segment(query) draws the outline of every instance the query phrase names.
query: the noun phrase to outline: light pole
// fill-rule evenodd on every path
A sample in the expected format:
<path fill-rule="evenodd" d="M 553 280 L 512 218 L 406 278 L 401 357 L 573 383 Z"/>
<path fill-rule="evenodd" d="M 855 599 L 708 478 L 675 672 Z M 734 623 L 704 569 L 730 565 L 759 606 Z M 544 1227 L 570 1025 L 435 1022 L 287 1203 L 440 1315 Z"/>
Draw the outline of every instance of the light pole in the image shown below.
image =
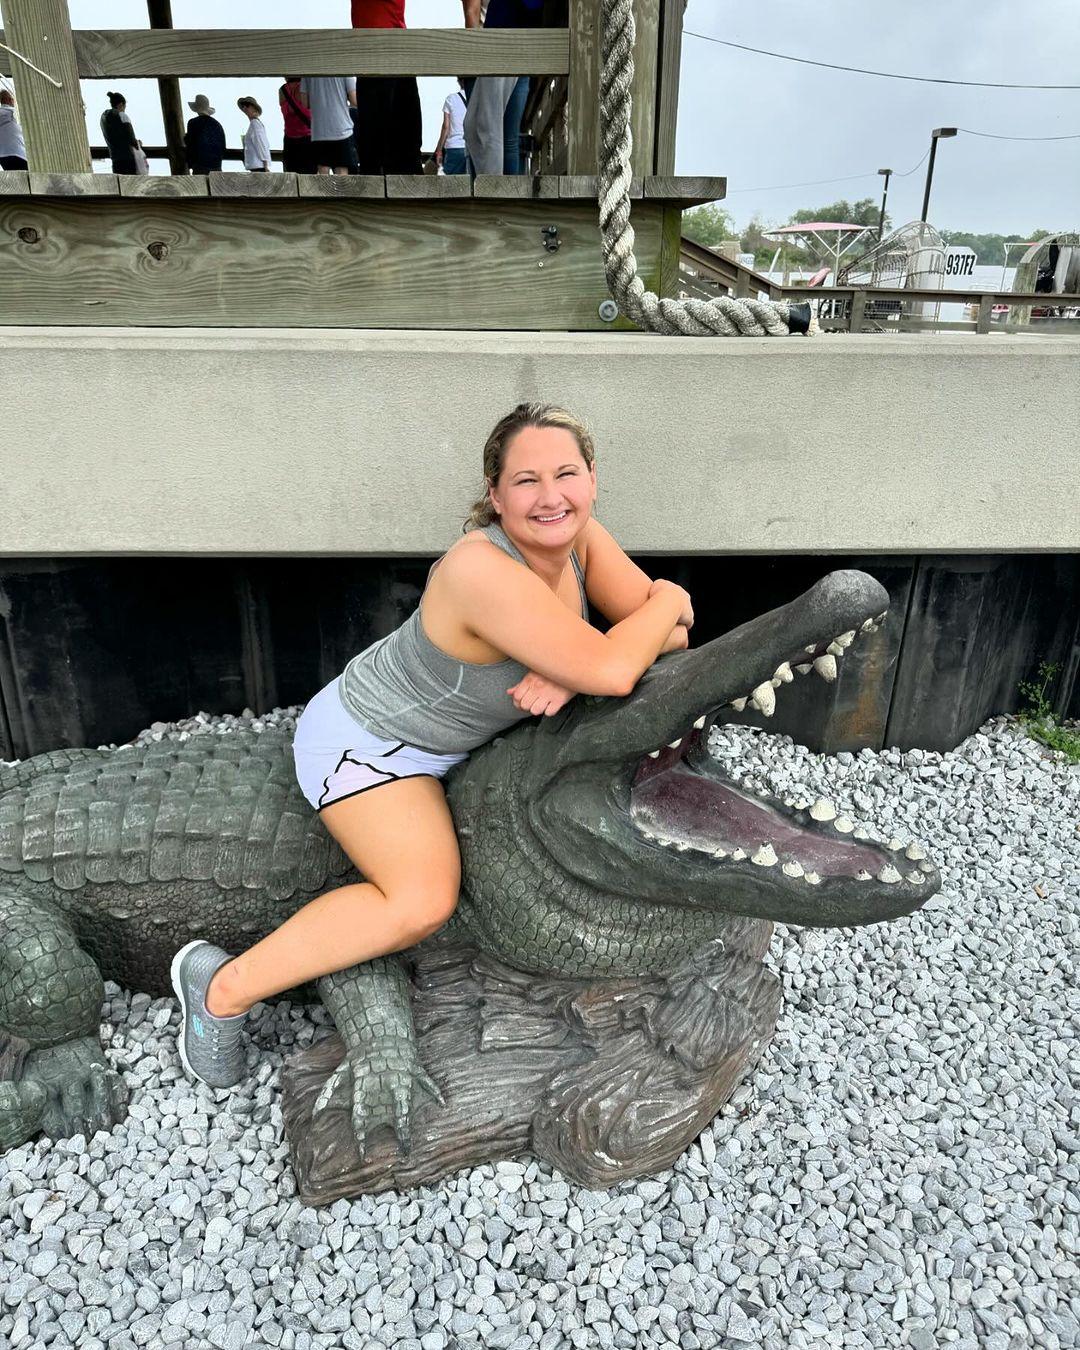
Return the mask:
<path fill-rule="evenodd" d="M 878 242 L 880 242 L 882 237 L 888 188 L 891 175 L 893 171 L 889 168 L 884 168 L 877 171 L 879 176 L 884 176 L 884 184 L 877 235 Z"/>
<path fill-rule="evenodd" d="M 921 220 L 925 223 L 927 219 L 932 179 L 936 155 L 936 146 L 939 138 L 955 137 L 958 131 L 957 127 L 944 127 L 932 130 L 932 135 L 921 216 Z"/>

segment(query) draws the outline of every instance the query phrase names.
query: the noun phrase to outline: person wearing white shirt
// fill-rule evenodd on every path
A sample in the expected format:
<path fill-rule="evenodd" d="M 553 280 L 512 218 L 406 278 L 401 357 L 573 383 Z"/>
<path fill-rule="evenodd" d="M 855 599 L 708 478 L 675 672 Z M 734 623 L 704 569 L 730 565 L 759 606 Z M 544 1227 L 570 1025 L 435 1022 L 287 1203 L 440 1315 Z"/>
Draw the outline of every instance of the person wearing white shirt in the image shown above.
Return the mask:
<path fill-rule="evenodd" d="M 435 151 L 436 163 L 441 166 L 446 175 L 458 175 L 467 173 L 467 159 L 464 132 L 464 121 L 466 109 L 466 100 L 463 92 L 464 82 L 463 77 L 458 77 L 459 88 L 446 99 L 443 106 L 443 121 L 439 139 Z"/>
<path fill-rule="evenodd" d="M 27 169 L 26 151 L 22 131 L 15 112 L 15 98 L 12 92 L 6 88 L 0 90 L 0 167 L 7 171 Z"/>
<path fill-rule="evenodd" d="M 249 119 L 249 126 L 242 139 L 245 169 L 255 172 L 269 171 L 271 164 L 271 152 L 267 132 L 261 120 L 261 107 L 254 98 L 248 96 L 237 99 L 237 106 Z"/>

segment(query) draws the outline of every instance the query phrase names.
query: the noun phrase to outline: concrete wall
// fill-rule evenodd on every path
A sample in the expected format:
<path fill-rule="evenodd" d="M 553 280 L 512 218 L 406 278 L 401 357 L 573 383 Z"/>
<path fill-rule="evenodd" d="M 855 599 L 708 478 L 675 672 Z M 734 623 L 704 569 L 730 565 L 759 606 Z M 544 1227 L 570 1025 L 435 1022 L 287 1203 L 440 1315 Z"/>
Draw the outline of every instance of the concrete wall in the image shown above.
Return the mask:
<path fill-rule="evenodd" d="M 933 335 L 694 340 L 625 335 L 277 330 L 0 329 L 0 553 L 7 556 L 125 554 L 436 554 L 450 543 L 481 484 L 481 445 L 494 420 L 523 397 L 558 400 L 585 418 L 598 438 L 601 518 L 629 552 L 906 553 L 1080 550 L 1080 337 Z"/>

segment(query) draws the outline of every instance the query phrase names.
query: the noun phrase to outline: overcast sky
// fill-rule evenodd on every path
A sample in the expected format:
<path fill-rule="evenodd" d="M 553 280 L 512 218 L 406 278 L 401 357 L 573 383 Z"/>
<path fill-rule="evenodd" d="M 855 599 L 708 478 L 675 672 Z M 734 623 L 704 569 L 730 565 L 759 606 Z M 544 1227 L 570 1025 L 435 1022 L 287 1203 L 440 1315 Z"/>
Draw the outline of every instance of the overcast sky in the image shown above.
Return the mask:
<path fill-rule="evenodd" d="M 1080 134 L 1080 93 L 968 89 L 888 80 L 809 67 L 740 52 L 684 35 L 676 170 L 683 174 L 726 174 L 730 190 L 726 204 L 741 225 L 756 213 L 771 223 L 785 221 L 797 208 L 880 194 L 879 167 L 908 171 L 924 156 L 932 128 L 950 124 L 980 132 L 1029 136 Z M 1040 83 L 1080 83 L 1080 27 L 1075 0 L 911 0 L 891 6 L 867 6 L 863 0 L 776 0 L 766 6 L 723 0 L 689 0 L 684 28 L 737 42 L 819 60 L 956 79 Z M 1080 227 L 1080 140 L 1027 144 L 962 135 L 939 144 L 930 219 L 941 228 L 1010 232 Z M 177 27 L 347 26 L 348 0 L 309 0 L 304 6 L 273 0 L 242 8 L 215 0 L 172 0 Z M 281 126 L 276 99 L 277 79 L 182 80 L 185 101 L 204 91 L 215 104 L 231 145 L 238 146 L 246 121 L 234 105 L 237 95 L 250 92 L 262 103 L 271 141 L 280 146 Z M 70 0 L 73 27 L 146 27 L 144 0 Z M 148 144 L 164 140 L 154 81 L 119 81 L 139 137 Z M 923 165 L 908 177 L 893 177 L 888 210 L 897 224 L 918 217 L 925 172 Z M 407 19 L 411 27 L 459 26 L 461 0 L 407 0 Z M 454 86 L 451 79 L 421 79 L 425 148 L 435 145 L 443 99 Z M 101 141 L 96 123 L 114 81 L 84 81 L 91 138 Z M 825 179 L 849 179 L 815 186 L 777 187 Z"/>

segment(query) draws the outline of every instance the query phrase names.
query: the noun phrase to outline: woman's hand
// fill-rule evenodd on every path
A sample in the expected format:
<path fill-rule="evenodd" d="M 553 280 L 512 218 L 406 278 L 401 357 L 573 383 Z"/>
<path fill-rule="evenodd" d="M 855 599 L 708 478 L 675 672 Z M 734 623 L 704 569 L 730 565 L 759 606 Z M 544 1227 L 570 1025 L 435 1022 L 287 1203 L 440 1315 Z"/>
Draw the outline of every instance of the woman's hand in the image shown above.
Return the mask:
<path fill-rule="evenodd" d="M 684 608 L 676 622 L 688 630 L 694 625 L 694 614 L 691 599 L 685 589 L 666 579 L 660 578 L 653 581 L 650 587 L 648 598 L 651 598 L 663 588 L 672 588 L 681 593 L 684 600 Z"/>
<path fill-rule="evenodd" d="M 576 693 L 530 670 L 518 683 L 507 691 L 518 709 L 532 715 L 553 715 L 560 711 Z"/>
<path fill-rule="evenodd" d="M 688 650 L 689 642 L 688 627 L 677 624 L 660 650 L 660 655 L 676 651 Z"/>

